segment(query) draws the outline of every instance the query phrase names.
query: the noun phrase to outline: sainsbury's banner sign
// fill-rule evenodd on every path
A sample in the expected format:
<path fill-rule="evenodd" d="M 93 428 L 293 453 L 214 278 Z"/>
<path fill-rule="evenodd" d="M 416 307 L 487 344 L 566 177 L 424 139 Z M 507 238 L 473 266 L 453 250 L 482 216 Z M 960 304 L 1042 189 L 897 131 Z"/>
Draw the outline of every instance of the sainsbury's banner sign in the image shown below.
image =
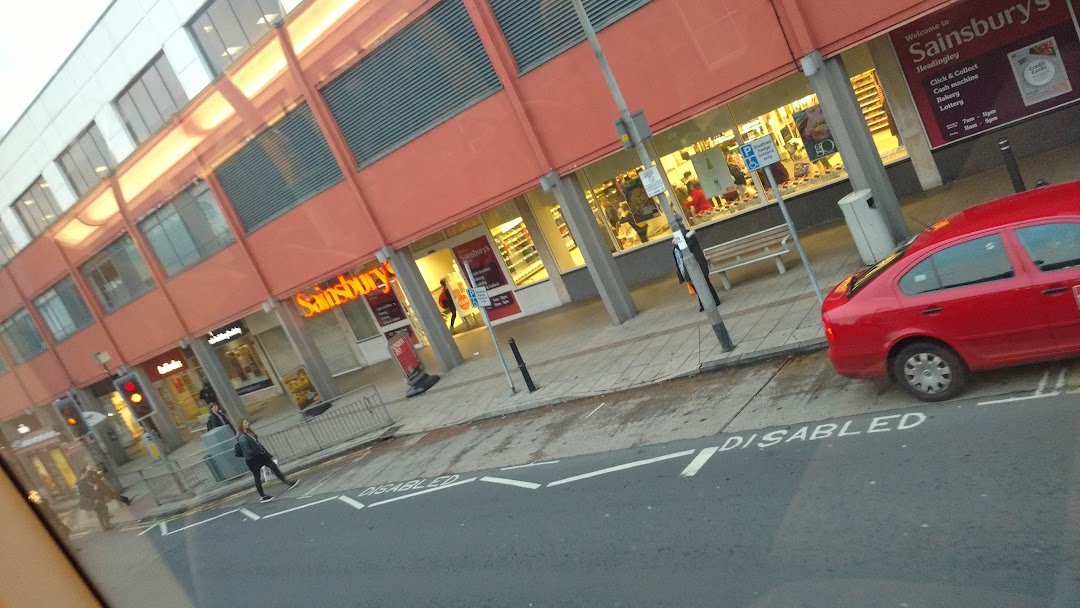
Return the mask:
<path fill-rule="evenodd" d="M 932 145 L 937 148 L 1080 99 L 1080 38 L 1069 0 L 963 0 L 893 31 L 891 38 Z"/>
<path fill-rule="evenodd" d="M 343 304 L 376 291 L 380 291 L 385 294 L 390 294 L 392 290 L 390 279 L 394 274 L 389 262 L 383 262 L 380 266 L 368 271 L 349 277 L 342 275 L 338 277 L 337 282 L 324 287 L 316 286 L 311 294 L 304 292 L 296 294 L 295 299 L 305 317 L 310 317 L 320 313 L 325 312 Z"/>

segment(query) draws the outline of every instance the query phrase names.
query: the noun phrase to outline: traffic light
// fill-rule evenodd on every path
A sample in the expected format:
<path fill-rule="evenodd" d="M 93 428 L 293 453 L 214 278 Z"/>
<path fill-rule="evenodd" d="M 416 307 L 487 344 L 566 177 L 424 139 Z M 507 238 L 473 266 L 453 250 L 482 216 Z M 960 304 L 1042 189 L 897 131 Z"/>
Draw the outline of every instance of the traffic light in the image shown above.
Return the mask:
<path fill-rule="evenodd" d="M 76 401 L 73 397 L 68 396 L 57 400 L 54 404 L 56 410 L 65 424 L 71 431 L 76 438 L 86 435 L 89 431 L 80 409 Z"/>
<path fill-rule="evenodd" d="M 114 380 L 114 386 L 135 418 L 141 419 L 151 415 L 154 410 L 148 394 L 144 389 L 140 378 L 134 373 L 127 373 Z"/>

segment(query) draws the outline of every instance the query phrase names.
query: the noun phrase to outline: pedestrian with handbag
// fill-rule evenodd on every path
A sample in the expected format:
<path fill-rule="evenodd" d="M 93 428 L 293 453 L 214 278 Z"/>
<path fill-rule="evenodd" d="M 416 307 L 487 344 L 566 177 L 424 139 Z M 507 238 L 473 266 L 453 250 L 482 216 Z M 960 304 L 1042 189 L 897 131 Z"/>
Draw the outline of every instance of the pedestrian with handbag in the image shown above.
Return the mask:
<path fill-rule="evenodd" d="M 281 471 L 266 448 L 259 442 L 257 434 L 252 430 L 248 419 L 240 421 L 234 453 L 238 456 L 242 456 L 253 475 L 256 490 L 263 502 L 271 501 L 273 497 L 265 493 L 262 486 L 261 468 L 265 466 L 290 489 L 296 486 L 300 482 L 296 480 L 289 481 Z"/>
<path fill-rule="evenodd" d="M 104 494 L 98 490 L 96 483 L 97 476 L 93 470 L 93 465 L 87 465 L 82 474 L 77 480 L 77 488 L 79 492 L 79 508 L 86 511 L 93 511 L 97 517 L 103 531 L 111 530 L 113 526 L 110 520 L 108 507 Z"/>

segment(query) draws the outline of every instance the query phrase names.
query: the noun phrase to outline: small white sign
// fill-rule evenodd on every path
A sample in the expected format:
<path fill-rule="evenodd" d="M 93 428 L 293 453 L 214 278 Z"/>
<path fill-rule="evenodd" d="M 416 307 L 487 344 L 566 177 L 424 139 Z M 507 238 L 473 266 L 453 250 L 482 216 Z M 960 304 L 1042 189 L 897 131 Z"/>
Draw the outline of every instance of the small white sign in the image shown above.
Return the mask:
<path fill-rule="evenodd" d="M 486 287 L 478 287 L 474 288 L 467 289 L 467 294 L 473 306 L 486 307 L 490 306 L 491 304 L 490 298 Z"/>
<path fill-rule="evenodd" d="M 658 196 L 664 192 L 665 188 L 658 166 L 651 166 L 639 173 L 639 177 L 647 195 L 651 197 Z"/>
<path fill-rule="evenodd" d="M 739 147 L 748 170 L 753 171 L 769 165 L 777 163 L 781 161 L 779 153 L 771 136 L 767 135 L 749 142 Z"/>
<path fill-rule="evenodd" d="M 673 241 L 676 246 L 681 250 L 688 250 L 688 245 L 686 242 L 685 237 L 682 231 L 674 231 L 673 236 Z"/>

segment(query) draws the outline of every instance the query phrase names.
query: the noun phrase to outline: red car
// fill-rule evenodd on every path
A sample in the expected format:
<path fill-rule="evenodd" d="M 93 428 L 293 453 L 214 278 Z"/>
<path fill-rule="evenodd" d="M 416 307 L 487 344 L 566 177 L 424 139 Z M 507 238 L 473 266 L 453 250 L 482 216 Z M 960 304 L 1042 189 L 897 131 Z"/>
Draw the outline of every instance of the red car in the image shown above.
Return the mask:
<path fill-rule="evenodd" d="M 826 297 L 822 310 L 831 361 L 838 374 L 851 377 L 895 380 L 911 394 L 925 401 L 941 401 L 959 394 L 969 372 L 1080 355 L 1080 181 L 1017 194 L 965 210 L 935 224 L 895 250 L 890 256 L 844 280 Z"/>

